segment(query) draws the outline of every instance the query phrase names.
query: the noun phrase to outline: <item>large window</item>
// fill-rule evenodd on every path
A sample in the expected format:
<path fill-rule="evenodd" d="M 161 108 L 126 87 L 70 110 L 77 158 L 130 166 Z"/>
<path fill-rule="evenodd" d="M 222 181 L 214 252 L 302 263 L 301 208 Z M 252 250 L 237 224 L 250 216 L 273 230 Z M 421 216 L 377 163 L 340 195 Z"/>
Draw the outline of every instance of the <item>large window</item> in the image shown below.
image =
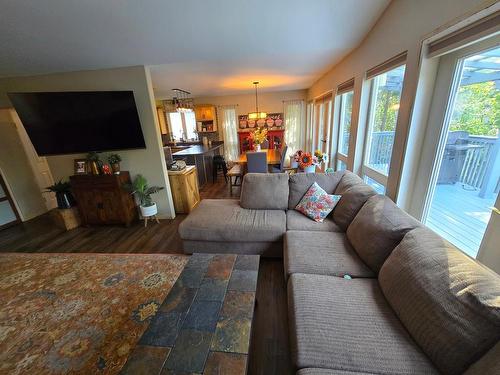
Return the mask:
<path fill-rule="evenodd" d="M 351 124 L 352 111 L 353 91 L 350 91 L 341 95 L 340 96 L 340 110 L 339 133 L 339 137 L 338 152 L 345 156 L 349 155 L 348 154 L 349 148 L 349 143 Z"/>
<path fill-rule="evenodd" d="M 195 113 L 192 111 L 188 112 L 171 112 L 167 113 L 167 117 L 171 133 L 173 137 L 176 141 L 183 140 L 197 140 L 196 124 Z"/>
<path fill-rule="evenodd" d="M 373 184 L 377 184 L 377 191 L 385 191 L 392 154 L 394 141 L 404 77 L 405 65 L 401 65 L 377 75 L 371 78 L 371 87 L 370 110 L 366 135 L 363 168 L 363 174 L 366 180 Z"/>

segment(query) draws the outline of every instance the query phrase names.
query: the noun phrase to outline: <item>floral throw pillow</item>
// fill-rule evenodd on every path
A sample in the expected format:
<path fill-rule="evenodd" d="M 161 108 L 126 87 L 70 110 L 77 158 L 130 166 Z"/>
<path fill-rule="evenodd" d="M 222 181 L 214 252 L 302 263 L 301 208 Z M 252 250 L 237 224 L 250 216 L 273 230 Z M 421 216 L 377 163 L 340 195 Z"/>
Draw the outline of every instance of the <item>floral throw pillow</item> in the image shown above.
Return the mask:
<path fill-rule="evenodd" d="M 340 199 L 342 195 L 332 195 L 328 194 L 315 182 L 314 182 L 303 197 L 295 209 L 317 222 L 322 222 L 334 208 Z"/>

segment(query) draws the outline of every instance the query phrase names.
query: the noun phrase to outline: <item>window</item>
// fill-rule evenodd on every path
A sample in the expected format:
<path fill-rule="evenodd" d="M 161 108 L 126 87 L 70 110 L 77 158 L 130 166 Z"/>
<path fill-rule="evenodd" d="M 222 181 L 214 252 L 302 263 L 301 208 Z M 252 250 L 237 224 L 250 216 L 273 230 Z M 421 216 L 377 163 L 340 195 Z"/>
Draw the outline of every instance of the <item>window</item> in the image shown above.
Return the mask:
<path fill-rule="evenodd" d="M 365 144 L 365 149 L 363 167 L 363 174 L 368 181 L 376 184 L 378 191 L 385 190 L 392 154 L 401 96 L 405 70 L 405 65 L 401 65 L 376 75 L 371 78 L 371 88 L 370 109 Z"/>
<path fill-rule="evenodd" d="M 177 141 L 182 139 L 187 140 L 197 140 L 197 135 L 195 115 L 196 114 L 192 111 L 188 112 L 169 112 L 167 115 L 168 121 L 173 138 Z"/>
<path fill-rule="evenodd" d="M 303 148 L 303 144 L 304 142 L 303 138 L 304 120 L 304 100 L 291 100 L 284 102 L 284 117 L 286 126 L 285 139 L 285 143 L 287 144 L 288 148 L 287 154 L 291 155 L 298 150 Z"/>
<path fill-rule="evenodd" d="M 224 154 L 226 161 L 234 161 L 238 159 L 239 153 L 239 147 L 237 131 L 237 125 L 236 106 L 224 106 L 220 107 L 221 111 L 221 117 L 222 131 L 224 143 Z"/>
<path fill-rule="evenodd" d="M 349 147 L 349 143 L 351 124 L 352 111 L 353 91 L 350 91 L 341 95 L 340 96 L 340 110 L 339 133 L 339 139 L 338 152 L 346 156 L 348 155 Z"/>
<path fill-rule="evenodd" d="M 373 179 L 365 175 L 363 179 L 365 183 L 366 183 L 372 187 L 378 194 L 385 194 L 385 186 L 379 183 Z"/>
<path fill-rule="evenodd" d="M 339 171 L 346 170 L 347 168 L 347 164 L 345 162 L 341 160 L 337 160 L 337 170 Z"/>

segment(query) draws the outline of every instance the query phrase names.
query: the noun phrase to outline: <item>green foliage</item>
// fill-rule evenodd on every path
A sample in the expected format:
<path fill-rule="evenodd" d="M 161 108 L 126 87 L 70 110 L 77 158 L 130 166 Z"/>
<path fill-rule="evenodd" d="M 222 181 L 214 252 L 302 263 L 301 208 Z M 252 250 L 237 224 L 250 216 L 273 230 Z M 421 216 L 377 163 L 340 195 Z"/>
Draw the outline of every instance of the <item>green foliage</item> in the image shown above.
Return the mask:
<path fill-rule="evenodd" d="M 393 90 L 379 89 L 377 96 L 377 99 L 375 107 L 375 114 L 373 132 L 389 131 L 395 131 L 400 99 L 400 91 Z"/>
<path fill-rule="evenodd" d="M 139 199 L 141 206 L 146 207 L 153 205 L 152 198 L 151 200 L 151 195 L 156 193 L 163 189 L 163 187 L 153 186 L 148 186 L 147 179 L 140 174 L 137 175 L 132 184 L 125 184 L 124 188 Z"/>
<path fill-rule="evenodd" d="M 460 86 L 458 92 L 452 117 L 450 124 L 450 131 L 467 131 L 471 135 L 475 135 L 498 136 L 500 125 L 500 90 L 496 89 L 494 81 L 488 81 L 464 86 Z"/>
<path fill-rule="evenodd" d="M 99 162 L 100 160 L 99 154 L 96 152 L 91 152 L 87 154 L 87 159 L 92 162 Z"/>
<path fill-rule="evenodd" d="M 108 157 L 108 161 L 111 165 L 113 164 L 117 164 L 121 162 L 122 160 L 119 154 L 110 154 Z"/>
<path fill-rule="evenodd" d="M 71 188 L 70 182 L 68 181 L 64 181 L 64 182 L 61 180 L 57 182 L 50 186 L 46 187 L 47 191 L 45 192 L 64 193 L 69 193 Z"/>

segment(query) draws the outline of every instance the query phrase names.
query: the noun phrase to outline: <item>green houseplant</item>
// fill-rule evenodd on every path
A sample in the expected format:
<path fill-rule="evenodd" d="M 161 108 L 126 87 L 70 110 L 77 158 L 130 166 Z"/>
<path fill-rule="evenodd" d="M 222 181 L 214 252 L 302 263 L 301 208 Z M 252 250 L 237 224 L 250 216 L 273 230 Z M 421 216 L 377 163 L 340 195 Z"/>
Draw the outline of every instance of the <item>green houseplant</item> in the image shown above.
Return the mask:
<path fill-rule="evenodd" d="M 157 214 L 157 207 L 156 203 L 152 201 L 151 195 L 156 193 L 163 189 L 163 187 L 153 186 L 148 186 L 147 179 L 143 176 L 139 174 L 135 178 L 132 183 L 125 185 L 125 189 L 127 190 L 136 197 L 140 204 L 141 215 L 144 217 L 148 217 L 153 216 Z"/>
<path fill-rule="evenodd" d="M 108 161 L 114 174 L 120 174 L 120 163 L 122 160 L 119 154 L 110 154 L 108 157 Z"/>
<path fill-rule="evenodd" d="M 76 204 L 75 200 L 71 192 L 71 186 L 69 181 L 63 181 L 61 180 L 56 183 L 52 185 L 47 187 L 47 192 L 51 192 L 55 193 L 58 206 L 59 209 L 66 209 L 70 208 Z"/>

